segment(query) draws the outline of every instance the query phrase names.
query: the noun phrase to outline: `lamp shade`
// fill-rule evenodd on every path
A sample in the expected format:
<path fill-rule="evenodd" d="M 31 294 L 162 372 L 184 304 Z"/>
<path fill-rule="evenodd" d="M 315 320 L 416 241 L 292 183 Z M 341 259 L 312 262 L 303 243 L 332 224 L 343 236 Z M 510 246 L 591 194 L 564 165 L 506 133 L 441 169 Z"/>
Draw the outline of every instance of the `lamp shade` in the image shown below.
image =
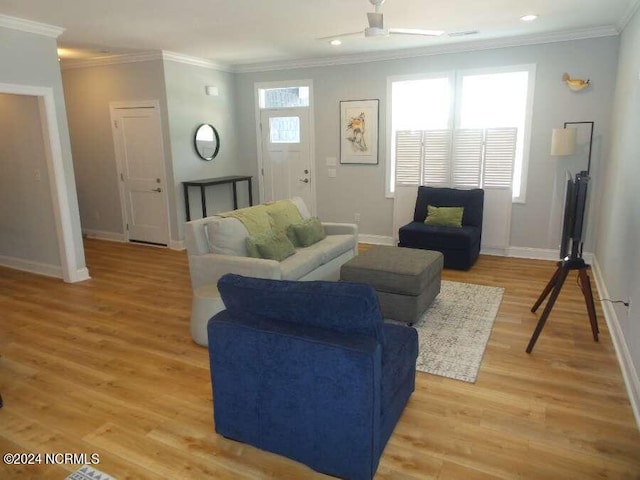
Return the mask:
<path fill-rule="evenodd" d="M 559 129 L 553 129 L 551 147 L 551 155 L 556 156 L 573 155 L 576 150 L 577 129 L 571 128 L 561 128 Z"/>

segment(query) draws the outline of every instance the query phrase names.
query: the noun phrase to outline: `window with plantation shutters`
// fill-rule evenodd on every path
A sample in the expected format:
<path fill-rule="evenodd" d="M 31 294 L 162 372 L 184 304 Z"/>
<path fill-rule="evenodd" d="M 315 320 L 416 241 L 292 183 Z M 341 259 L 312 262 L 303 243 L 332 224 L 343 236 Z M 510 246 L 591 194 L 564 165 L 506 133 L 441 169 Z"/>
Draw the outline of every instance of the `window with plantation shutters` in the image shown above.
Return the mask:
<path fill-rule="evenodd" d="M 485 137 L 483 187 L 502 188 L 510 187 L 512 183 L 514 160 L 516 152 L 517 136 L 517 128 L 494 128 L 486 130 Z"/>
<path fill-rule="evenodd" d="M 483 149 L 483 141 L 484 131 L 480 129 L 459 129 L 454 131 L 453 153 L 451 158 L 452 168 L 452 173 L 450 182 L 450 186 L 474 188 L 480 186 L 481 180 Z"/>
<path fill-rule="evenodd" d="M 395 176 L 397 185 L 419 185 L 421 181 L 423 137 L 423 131 L 398 131 L 396 137 L 396 167 Z"/>
<path fill-rule="evenodd" d="M 390 132 L 385 191 L 388 197 L 393 197 L 396 185 L 426 185 L 470 188 L 481 186 L 488 188 L 511 188 L 513 202 L 525 203 L 531 136 L 531 127 L 536 66 L 531 64 L 488 68 L 397 76 L 387 78 L 390 95 Z M 394 177 L 397 171 L 401 177 Z M 396 145 L 396 140 L 404 143 Z"/>
<path fill-rule="evenodd" d="M 449 160 L 451 153 L 451 130 L 427 130 L 423 132 L 423 154 L 421 171 L 422 171 L 423 184 L 427 184 L 431 186 L 446 186 L 449 182 L 451 168 L 451 164 Z"/>
<path fill-rule="evenodd" d="M 464 188 L 511 188 L 517 137 L 517 128 L 489 128 L 487 129 L 418 130 L 396 132 L 395 146 L 396 169 L 395 173 L 396 185 L 403 186 L 415 186 L 422 185 Z"/>

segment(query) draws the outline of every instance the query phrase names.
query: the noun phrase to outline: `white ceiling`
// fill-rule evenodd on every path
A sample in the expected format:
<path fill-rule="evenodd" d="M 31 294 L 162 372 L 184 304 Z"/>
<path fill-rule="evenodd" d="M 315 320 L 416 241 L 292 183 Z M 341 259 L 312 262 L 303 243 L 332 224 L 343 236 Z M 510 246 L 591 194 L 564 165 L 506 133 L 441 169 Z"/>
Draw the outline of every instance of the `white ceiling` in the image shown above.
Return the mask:
<path fill-rule="evenodd" d="M 363 54 L 410 48 L 429 49 L 462 42 L 478 42 L 517 37 L 530 38 L 558 37 L 575 38 L 612 34 L 621 29 L 640 2 L 636 0 L 388 0 L 382 7 L 386 27 L 419 28 L 444 30 L 448 33 L 478 30 L 478 34 L 465 37 L 436 37 L 394 36 L 382 38 L 346 37 L 339 48 L 317 38 L 361 30 L 366 26 L 366 13 L 374 9 L 367 0 L 0 0 L 0 14 L 62 27 L 66 30 L 58 39 L 59 46 L 69 49 L 66 56 L 96 57 L 114 54 L 161 50 L 206 59 L 226 66 Z M 530 23 L 521 22 L 520 17 L 531 13 L 539 14 L 539 19 Z"/>

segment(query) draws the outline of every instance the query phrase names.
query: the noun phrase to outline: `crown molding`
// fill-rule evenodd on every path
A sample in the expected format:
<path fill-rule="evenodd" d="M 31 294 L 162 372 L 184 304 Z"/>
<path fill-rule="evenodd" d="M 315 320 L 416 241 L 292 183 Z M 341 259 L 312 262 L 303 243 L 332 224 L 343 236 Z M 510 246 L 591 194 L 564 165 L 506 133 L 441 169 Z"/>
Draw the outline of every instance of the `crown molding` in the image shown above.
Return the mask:
<path fill-rule="evenodd" d="M 133 53 L 110 55 L 98 57 L 81 59 L 66 59 L 61 62 L 61 69 L 64 70 L 131 63 L 157 60 L 170 61 L 221 71 L 231 72 L 231 67 L 208 60 L 168 51 L 147 51 Z"/>
<path fill-rule="evenodd" d="M 162 51 L 162 58 L 166 60 L 205 68 L 227 72 L 232 72 L 233 70 L 229 65 L 218 63 L 204 58 L 194 57 L 170 51 Z"/>
<path fill-rule="evenodd" d="M 8 28 L 25 32 L 56 38 L 62 34 L 65 30 L 64 28 L 47 24 L 32 21 L 0 14 L 0 27 Z"/>
<path fill-rule="evenodd" d="M 625 12 L 616 25 L 617 30 L 621 33 L 625 28 L 629 22 L 633 17 L 640 7 L 640 0 L 631 0 Z"/>
<path fill-rule="evenodd" d="M 447 54 L 532 45 L 614 36 L 618 35 L 619 31 L 616 26 L 608 25 L 600 27 L 522 36 L 463 42 L 410 49 L 366 53 L 320 58 L 233 65 L 232 68 L 235 73 L 248 73 L 305 68 L 343 65 L 402 59 Z"/>
<path fill-rule="evenodd" d="M 163 58 L 160 51 L 149 51 L 145 52 L 138 52 L 134 53 L 110 55 L 98 57 L 82 59 L 64 59 L 61 63 L 61 69 L 65 70 L 103 66 L 140 62 L 147 61 L 162 60 Z"/>

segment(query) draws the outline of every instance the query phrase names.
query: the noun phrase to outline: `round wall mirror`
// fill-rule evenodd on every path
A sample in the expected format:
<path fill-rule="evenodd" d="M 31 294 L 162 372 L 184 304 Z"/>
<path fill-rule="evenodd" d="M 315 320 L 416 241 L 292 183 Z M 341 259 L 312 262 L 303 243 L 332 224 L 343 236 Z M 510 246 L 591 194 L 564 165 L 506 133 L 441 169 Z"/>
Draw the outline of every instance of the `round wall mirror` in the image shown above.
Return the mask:
<path fill-rule="evenodd" d="M 219 152 L 220 142 L 219 135 L 216 129 L 211 124 L 201 124 L 197 129 L 194 138 L 194 143 L 195 149 L 198 154 L 203 160 L 210 161 L 214 159 Z"/>

